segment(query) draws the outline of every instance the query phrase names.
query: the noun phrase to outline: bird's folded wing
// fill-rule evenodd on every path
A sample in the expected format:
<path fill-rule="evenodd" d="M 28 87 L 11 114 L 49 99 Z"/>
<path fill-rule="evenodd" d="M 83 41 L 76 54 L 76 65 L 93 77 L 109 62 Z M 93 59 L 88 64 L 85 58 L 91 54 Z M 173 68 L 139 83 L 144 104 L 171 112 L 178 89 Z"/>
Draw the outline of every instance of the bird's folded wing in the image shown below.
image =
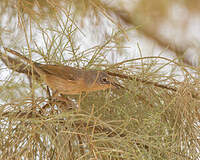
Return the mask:
<path fill-rule="evenodd" d="M 51 75 L 52 75 L 56 76 L 65 80 L 68 80 L 75 81 L 81 78 L 81 74 L 85 71 L 83 71 L 79 69 L 77 69 L 73 67 L 58 65 L 50 65 L 42 64 L 38 64 L 41 69 L 45 72 Z"/>

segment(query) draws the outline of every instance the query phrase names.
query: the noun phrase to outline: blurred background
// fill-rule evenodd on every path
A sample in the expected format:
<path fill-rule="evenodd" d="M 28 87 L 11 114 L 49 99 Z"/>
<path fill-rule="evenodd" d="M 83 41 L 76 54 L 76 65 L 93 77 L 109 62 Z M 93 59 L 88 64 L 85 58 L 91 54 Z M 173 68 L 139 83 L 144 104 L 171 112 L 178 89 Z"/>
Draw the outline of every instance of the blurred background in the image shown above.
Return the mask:
<path fill-rule="evenodd" d="M 154 55 L 161 55 L 174 58 L 177 57 L 182 59 L 182 61 L 188 65 L 198 66 L 199 60 L 199 33 L 200 29 L 199 14 L 199 0 L 154 0 L 150 1 L 146 0 L 118 0 L 114 1 L 86 0 L 78 0 L 70 1 L 64 0 L 56 1 L 52 0 L 48 1 L 44 0 L 40 1 L 28 0 L 19 0 L 15 3 L 8 0 L 2 0 L 0 13 L 1 19 L 0 23 L 1 29 L 1 41 L 7 45 L 14 43 L 18 46 L 25 46 L 28 41 L 34 47 L 33 42 L 37 40 L 37 45 L 42 47 L 42 36 L 39 26 L 45 27 L 47 32 L 49 26 L 55 27 L 59 27 L 56 23 L 56 19 L 62 19 L 63 23 L 69 22 L 74 24 L 79 31 L 76 33 L 76 46 L 83 50 L 99 45 L 106 41 L 112 37 L 112 41 L 109 45 L 115 48 L 110 55 L 112 58 L 112 62 L 118 61 L 119 55 L 123 55 L 124 58 L 136 57 L 140 55 L 138 48 L 141 48 L 143 56 Z M 26 27 L 26 34 L 31 35 L 28 40 L 26 39 L 22 27 Z M 59 16 L 59 18 L 54 15 Z"/>

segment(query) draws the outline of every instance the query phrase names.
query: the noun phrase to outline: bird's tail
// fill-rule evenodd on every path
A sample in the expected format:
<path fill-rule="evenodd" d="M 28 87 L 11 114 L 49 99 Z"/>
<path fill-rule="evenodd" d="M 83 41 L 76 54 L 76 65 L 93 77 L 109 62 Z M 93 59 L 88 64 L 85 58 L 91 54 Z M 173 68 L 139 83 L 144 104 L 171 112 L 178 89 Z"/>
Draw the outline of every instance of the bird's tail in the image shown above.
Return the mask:
<path fill-rule="evenodd" d="M 25 61 L 30 64 L 34 63 L 36 63 L 32 61 L 19 53 L 11 49 L 4 47 L 5 50 L 13 54 L 14 55 L 18 56 L 19 57 Z"/>
<path fill-rule="evenodd" d="M 6 48 L 4 47 L 5 50 L 11 53 L 16 56 L 17 56 L 22 59 L 29 64 L 33 64 L 34 70 L 35 71 L 41 76 L 45 75 L 46 73 L 46 72 L 40 65 L 42 64 L 33 61 L 27 58 L 16 51 L 12 50 L 13 49 Z"/>

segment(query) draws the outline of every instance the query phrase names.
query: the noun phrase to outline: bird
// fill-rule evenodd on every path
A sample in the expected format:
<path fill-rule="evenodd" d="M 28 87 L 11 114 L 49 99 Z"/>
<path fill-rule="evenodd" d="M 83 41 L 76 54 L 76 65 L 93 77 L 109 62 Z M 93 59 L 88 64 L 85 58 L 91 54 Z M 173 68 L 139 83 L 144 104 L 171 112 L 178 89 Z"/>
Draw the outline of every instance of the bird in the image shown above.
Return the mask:
<path fill-rule="evenodd" d="M 120 88 L 120 85 L 113 80 L 109 75 L 109 74 L 104 71 L 79 69 L 79 68 L 69 66 L 65 65 L 61 65 L 43 64 L 35 62 L 22 55 L 16 51 L 13 50 L 8 48 L 4 47 L 5 51 L 9 52 L 23 60 L 30 65 L 32 65 L 34 70 L 41 78 L 44 82 L 49 87 L 58 95 L 58 94 L 71 95 L 77 95 L 82 93 L 83 92 L 87 92 L 85 93 L 92 92 L 101 90 L 105 90 L 109 88 Z"/>

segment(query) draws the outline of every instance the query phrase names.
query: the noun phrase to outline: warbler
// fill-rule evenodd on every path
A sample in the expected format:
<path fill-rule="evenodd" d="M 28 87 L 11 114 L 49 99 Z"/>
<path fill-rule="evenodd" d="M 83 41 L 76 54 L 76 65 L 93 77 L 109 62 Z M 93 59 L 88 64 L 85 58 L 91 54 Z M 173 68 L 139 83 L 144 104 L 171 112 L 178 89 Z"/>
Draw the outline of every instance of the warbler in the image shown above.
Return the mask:
<path fill-rule="evenodd" d="M 17 52 L 11 49 L 6 48 L 4 47 L 5 50 L 19 57 L 25 61 L 29 64 L 32 65 L 34 70 L 49 87 L 58 94 L 62 94 L 71 95 L 81 94 L 83 92 L 89 92 L 108 89 L 109 88 L 120 88 L 120 85 L 113 81 L 109 75 L 105 72 L 104 71 L 90 70 L 79 69 L 77 68 L 64 65 L 60 65 L 42 64 L 35 62 L 29 59 Z"/>

